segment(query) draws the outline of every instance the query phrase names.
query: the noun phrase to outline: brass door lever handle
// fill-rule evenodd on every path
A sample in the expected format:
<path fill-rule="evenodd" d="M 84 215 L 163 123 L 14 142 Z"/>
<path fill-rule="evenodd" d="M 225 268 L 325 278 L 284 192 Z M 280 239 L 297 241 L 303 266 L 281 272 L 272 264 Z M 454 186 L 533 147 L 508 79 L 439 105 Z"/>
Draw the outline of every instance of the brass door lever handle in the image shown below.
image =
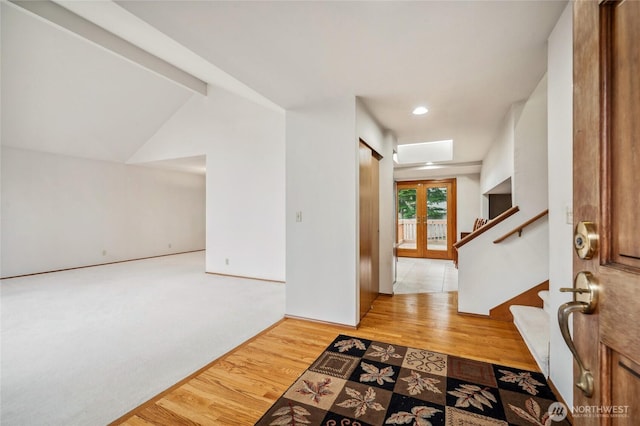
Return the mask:
<path fill-rule="evenodd" d="M 585 293 L 589 293 L 591 290 L 583 288 L 560 288 L 559 292 L 569 292 L 582 294 Z"/>
<path fill-rule="evenodd" d="M 589 397 L 593 394 L 594 382 L 592 373 L 587 369 L 585 367 L 578 353 L 572 340 L 568 325 L 569 317 L 573 312 L 579 312 L 586 313 L 587 304 L 583 302 L 579 302 L 571 301 L 560 306 L 558 312 L 558 321 L 562 335 L 569 349 L 577 363 L 580 370 L 580 374 L 576 386 L 584 392 L 587 397 Z"/>
<path fill-rule="evenodd" d="M 576 386 L 583 391 L 587 397 L 592 397 L 594 388 L 594 379 L 592 373 L 586 368 L 579 355 L 576 349 L 571 336 L 569 328 L 569 318 L 572 313 L 577 312 L 584 314 L 592 314 L 595 310 L 597 304 L 598 288 L 593 275 L 589 272 L 579 272 L 574 281 L 574 288 L 563 288 L 559 290 L 562 292 L 572 292 L 574 295 L 574 300 L 561 305 L 558 310 L 558 321 L 561 333 L 580 370 L 579 377 Z"/>

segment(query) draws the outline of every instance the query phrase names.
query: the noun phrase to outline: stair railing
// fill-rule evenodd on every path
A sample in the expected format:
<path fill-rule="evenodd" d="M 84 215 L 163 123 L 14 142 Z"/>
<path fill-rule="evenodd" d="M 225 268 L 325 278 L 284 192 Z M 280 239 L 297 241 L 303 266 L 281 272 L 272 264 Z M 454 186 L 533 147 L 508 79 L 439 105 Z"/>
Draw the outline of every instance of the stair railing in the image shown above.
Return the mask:
<path fill-rule="evenodd" d="M 547 209 L 515 228 L 497 239 L 492 242 L 495 244 L 497 244 L 503 241 L 512 235 L 518 233 L 519 238 L 520 237 L 524 228 L 540 219 L 548 214 L 548 209 Z"/>
<path fill-rule="evenodd" d="M 519 211 L 519 206 L 514 206 L 504 212 L 488 222 L 484 225 L 471 233 L 460 240 L 453 244 L 454 248 L 458 249 L 469 242 L 498 224 Z"/>
<path fill-rule="evenodd" d="M 485 232 L 519 211 L 519 206 L 513 206 L 493 219 L 488 222 L 459 240 L 453 244 L 454 263 L 457 268 L 458 265 L 458 252 L 459 248 L 476 238 Z"/>

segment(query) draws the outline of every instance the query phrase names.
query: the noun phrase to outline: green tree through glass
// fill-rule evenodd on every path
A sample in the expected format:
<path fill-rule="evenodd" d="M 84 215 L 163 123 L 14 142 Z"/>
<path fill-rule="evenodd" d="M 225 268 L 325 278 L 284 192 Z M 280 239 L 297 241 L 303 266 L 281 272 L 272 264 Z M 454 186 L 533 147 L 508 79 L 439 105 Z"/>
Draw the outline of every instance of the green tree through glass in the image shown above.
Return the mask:
<path fill-rule="evenodd" d="M 427 213 L 428 219 L 441 219 L 446 217 L 447 209 L 446 205 L 447 199 L 447 187 L 432 187 L 427 189 Z"/>
<path fill-rule="evenodd" d="M 412 219 L 416 217 L 416 189 L 400 189 L 398 192 L 398 213 L 400 219 Z"/>

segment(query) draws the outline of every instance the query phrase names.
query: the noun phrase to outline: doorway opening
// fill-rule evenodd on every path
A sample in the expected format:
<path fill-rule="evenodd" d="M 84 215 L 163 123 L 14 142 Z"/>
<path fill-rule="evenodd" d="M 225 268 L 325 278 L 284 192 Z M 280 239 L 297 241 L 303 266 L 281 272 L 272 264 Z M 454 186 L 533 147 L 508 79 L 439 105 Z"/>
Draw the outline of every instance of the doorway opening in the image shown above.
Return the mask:
<path fill-rule="evenodd" d="M 398 182 L 396 191 L 397 209 L 397 230 L 396 235 L 397 255 L 401 257 L 414 257 L 436 259 L 453 259 L 453 244 L 455 240 L 456 232 L 456 178 L 448 179 Z"/>

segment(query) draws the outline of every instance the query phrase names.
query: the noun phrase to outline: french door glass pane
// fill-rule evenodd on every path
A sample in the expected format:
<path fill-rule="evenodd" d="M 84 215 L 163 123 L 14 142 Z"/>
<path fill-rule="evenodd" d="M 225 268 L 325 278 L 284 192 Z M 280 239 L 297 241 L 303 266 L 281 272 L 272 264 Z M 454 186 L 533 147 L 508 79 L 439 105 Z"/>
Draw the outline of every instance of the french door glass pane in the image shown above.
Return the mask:
<path fill-rule="evenodd" d="M 447 198 L 448 194 L 446 185 L 441 187 L 428 187 L 427 190 L 427 241 L 427 250 L 440 250 L 445 251 L 448 249 L 447 240 Z"/>
<path fill-rule="evenodd" d="M 398 219 L 397 242 L 402 249 L 416 249 L 417 231 L 416 209 L 417 191 L 414 187 L 410 189 L 398 189 Z"/>

